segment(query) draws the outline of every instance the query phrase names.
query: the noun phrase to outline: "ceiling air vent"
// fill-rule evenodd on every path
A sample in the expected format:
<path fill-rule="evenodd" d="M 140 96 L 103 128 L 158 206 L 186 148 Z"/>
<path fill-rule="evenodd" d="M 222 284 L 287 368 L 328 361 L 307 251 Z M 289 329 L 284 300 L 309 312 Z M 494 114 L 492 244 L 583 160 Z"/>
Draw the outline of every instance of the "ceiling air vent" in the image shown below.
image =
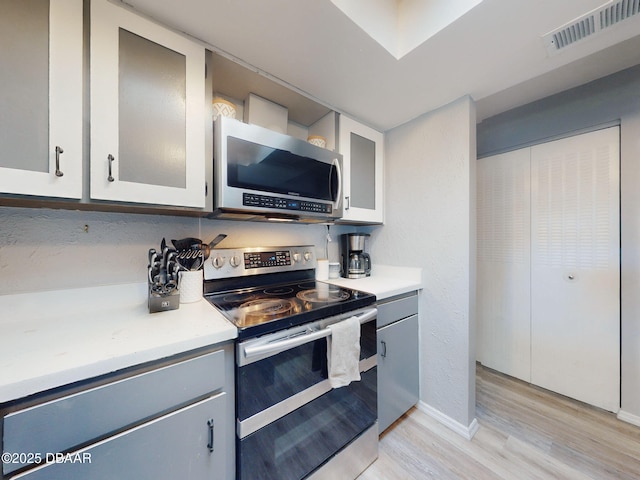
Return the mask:
<path fill-rule="evenodd" d="M 598 33 L 640 13 L 640 0 L 621 0 L 615 1 L 611 0 L 605 4 L 570 22 L 555 30 L 544 35 L 543 39 L 549 55 L 555 54 L 568 46 L 585 38 Z"/>

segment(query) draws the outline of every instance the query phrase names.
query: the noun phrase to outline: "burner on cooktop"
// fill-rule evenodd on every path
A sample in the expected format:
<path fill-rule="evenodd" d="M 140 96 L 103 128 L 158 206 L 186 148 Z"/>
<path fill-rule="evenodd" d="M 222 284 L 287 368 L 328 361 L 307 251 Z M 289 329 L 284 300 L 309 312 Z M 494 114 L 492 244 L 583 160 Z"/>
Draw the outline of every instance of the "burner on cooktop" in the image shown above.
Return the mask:
<path fill-rule="evenodd" d="M 268 295 L 277 296 L 287 295 L 293 292 L 293 288 L 292 288 L 288 286 L 278 286 L 280 287 L 269 288 L 264 290 L 264 293 Z"/>
<path fill-rule="evenodd" d="M 294 306 L 291 301 L 284 299 L 257 299 L 243 303 L 239 308 L 240 317 L 239 320 L 243 327 L 260 323 L 291 314 Z"/>
<path fill-rule="evenodd" d="M 222 297 L 222 301 L 226 303 L 246 302 L 252 300 L 258 299 L 261 297 L 255 293 L 248 293 L 231 293 Z"/>
<path fill-rule="evenodd" d="M 314 289 L 303 290 L 297 293 L 296 297 L 302 301 L 314 303 L 329 303 L 345 301 L 350 298 L 350 294 L 346 291 L 339 288 L 334 288 L 319 286 L 318 288 Z"/>

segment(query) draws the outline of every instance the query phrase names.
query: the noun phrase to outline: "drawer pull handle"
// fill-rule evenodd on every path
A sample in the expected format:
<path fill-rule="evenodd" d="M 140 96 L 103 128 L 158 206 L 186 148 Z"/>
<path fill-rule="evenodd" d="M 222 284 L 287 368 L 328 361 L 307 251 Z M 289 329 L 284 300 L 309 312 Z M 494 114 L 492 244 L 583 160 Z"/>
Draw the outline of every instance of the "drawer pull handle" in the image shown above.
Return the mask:
<path fill-rule="evenodd" d="M 208 442 L 207 446 L 209 450 L 209 452 L 213 452 L 214 450 L 214 420 L 210 418 L 207 422 L 208 430 Z"/>
<path fill-rule="evenodd" d="M 382 348 L 381 357 L 385 358 L 387 353 L 386 348 L 386 342 L 385 341 L 381 341 Z"/>

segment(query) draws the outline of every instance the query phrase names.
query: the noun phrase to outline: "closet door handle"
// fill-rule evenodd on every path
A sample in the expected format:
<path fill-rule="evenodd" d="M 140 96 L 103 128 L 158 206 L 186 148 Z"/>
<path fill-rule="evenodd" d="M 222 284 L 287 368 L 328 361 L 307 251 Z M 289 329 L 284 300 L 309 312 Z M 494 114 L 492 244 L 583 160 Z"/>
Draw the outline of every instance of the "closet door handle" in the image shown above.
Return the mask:
<path fill-rule="evenodd" d="M 387 353 L 386 344 L 386 342 L 385 341 L 381 341 L 382 351 L 380 355 L 381 355 L 381 357 L 385 358 Z"/>
<path fill-rule="evenodd" d="M 55 159 L 56 163 L 55 174 L 57 177 L 61 177 L 65 174 L 60 170 L 60 156 L 64 151 L 60 146 L 56 146 L 55 149 Z"/>

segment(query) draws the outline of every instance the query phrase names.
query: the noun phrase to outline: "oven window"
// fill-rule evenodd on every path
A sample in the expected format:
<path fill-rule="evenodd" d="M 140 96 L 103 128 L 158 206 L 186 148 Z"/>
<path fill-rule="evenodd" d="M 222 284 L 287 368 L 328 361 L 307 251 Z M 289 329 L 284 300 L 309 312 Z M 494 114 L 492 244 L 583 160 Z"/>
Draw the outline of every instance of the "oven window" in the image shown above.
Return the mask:
<path fill-rule="evenodd" d="M 361 381 L 331 391 L 241 440 L 238 440 L 238 479 L 302 479 L 377 421 L 377 368 L 375 367 L 361 374 Z"/>
<path fill-rule="evenodd" d="M 238 419 L 243 420 L 320 382 L 327 378 L 327 353 L 326 340 L 318 340 L 280 353 L 276 355 L 239 368 L 237 380 Z"/>
<path fill-rule="evenodd" d="M 242 421 L 328 378 L 327 369 L 327 344 L 326 339 L 320 339 L 238 368 L 236 381 L 237 389 L 237 418 Z M 361 326 L 361 345 L 360 360 L 370 358 L 376 354 L 376 321 L 371 321 Z"/>
<path fill-rule="evenodd" d="M 334 197 L 337 184 L 337 174 L 329 157 L 327 163 L 298 155 L 285 150 L 277 149 L 229 136 L 227 140 L 227 182 L 229 186 L 267 192 L 293 195 L 321 200 L 336 201 Z"/>

